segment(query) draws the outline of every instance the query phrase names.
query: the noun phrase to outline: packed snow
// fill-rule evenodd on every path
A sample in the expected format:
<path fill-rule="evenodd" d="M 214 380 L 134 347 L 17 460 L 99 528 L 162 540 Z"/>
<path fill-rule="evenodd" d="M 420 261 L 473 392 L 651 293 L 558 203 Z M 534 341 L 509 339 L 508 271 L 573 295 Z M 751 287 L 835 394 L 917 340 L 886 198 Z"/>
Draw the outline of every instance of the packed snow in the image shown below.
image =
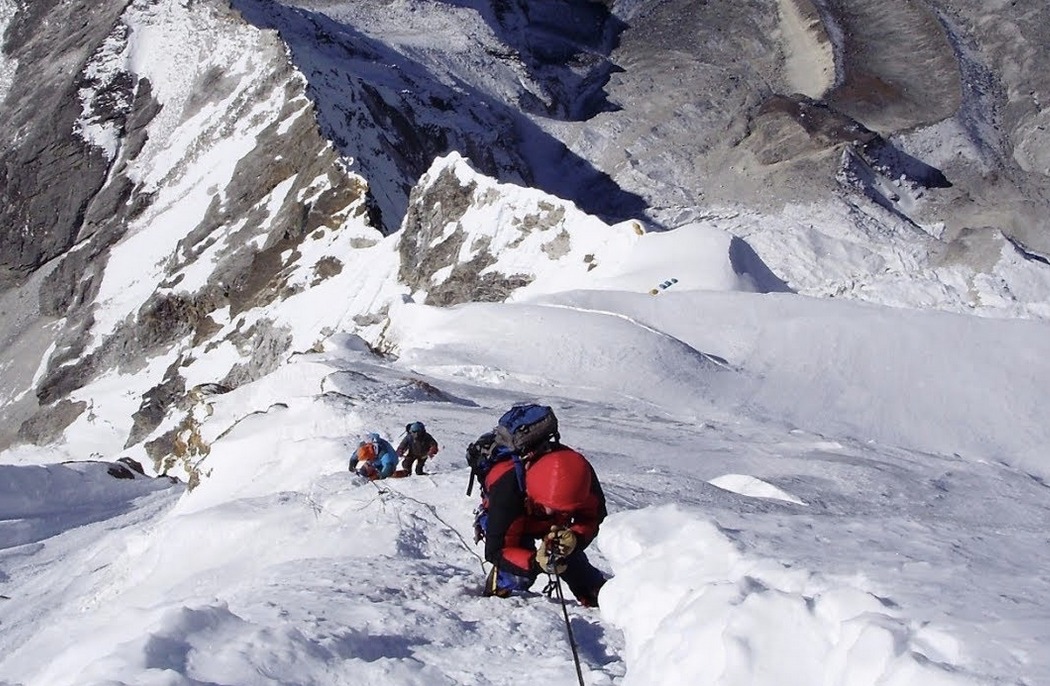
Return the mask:
<path fill-rule="evenodd" d="M 1040 409 L 1050 377 L 1048 324 L 813 299 L 788 292 L 760 293 L 728 265 L 728 240 L 691 228 L 632 240 L 661 247 L 629 251 L 594 276 L 593 289 L 538 288 L 511 303 L 432 308 L 404 298 L 389 311 L 388 356 L 378 357 L 355 335 L 337 333 L 261 380 L 197 400 L 193 433 L 200 446 L 200 484 L 191 490 L 166 478 L 112 479 L 104 461 L 30 465 L 7 454 L 0 484 L 0 683 L 48 686 L 99 684 L 460 684 L 577 683 L 570 631 L 585 684 L 1035 684 L 1050 681 L 1045 645 L 1050 636 L 1050 549 L 1046 536 L 1050 471 L 1040 454 L 1050 435 Z M 474 538 L 464 447 L 513 403 L 531 399 L 552 405 L 560 418 L 563 440 L 592 459 L 611 509 L 593 549 L 593 561 L 611 577 L 595 610 L 568 601 L 568 627 L 558 601 L 538 592 L 504 600 L 479 596 L 485 566 Z M 360 435 L 375 430 L 396 441 L 409 421 L 423 421 L 443 446 L 425 476 L 368 483 L 346 469 Z M 122 393 L 115 381 L 94 387 L 100 405 Z"/>

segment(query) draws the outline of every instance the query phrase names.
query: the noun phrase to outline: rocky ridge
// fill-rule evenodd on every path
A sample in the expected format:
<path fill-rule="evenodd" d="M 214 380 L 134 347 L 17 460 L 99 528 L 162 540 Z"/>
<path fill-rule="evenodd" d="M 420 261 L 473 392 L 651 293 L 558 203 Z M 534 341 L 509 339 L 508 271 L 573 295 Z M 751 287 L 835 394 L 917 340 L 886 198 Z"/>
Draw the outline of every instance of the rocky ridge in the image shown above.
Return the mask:
<path fill-rule="evenodd" d="M 863 298 L 876 286 L 899 293 L 893 304 L 1006 316 L 1050 316 L 1040 284 L 1049 282 L 1048 183 L 1046 13 L 1042 7 L 949 0 L 844 3 L 837 0 L 749 0 L 734 4 L 655 0 L 559 3 L 559 9 L 517 0 L 377 3 L 141 0 L 86 4 L 77 0 L 1 3 L 3 113 L 0 123 L 0 346 L 8 363 L 0 371 L 0 447 L 62 446 L 67 427 L 88 422 L 103 436 L 97 446 L 63 446 L 73 457 L 137 447 L 155 471 L 191 473 L 208 448 L 193 437 L 208 396 L 259 377 L 335 331 L 351 331 L 380 351 L 391 294 L 435 305 L 502 300 L 542 279 L 541 268 L 497 268 L 524 241 L 540 241 L 550 262 L 586 272 L 599 260 L 585 237 L 592 228 L 624 237 L 698 221 L 726 231 L 772 282 L 808 295 Z M 117 379 L 128 387 L 127 407 L 97 407 L 90 389 Z M 938 301 L 920 301 L 907 286 L 922 281 L 944 285 Z M 306 325 L 299 316 L 320 300 L 339 303 Z M 505 223 L 483 225 L 485 207 L 503 207 Z M 461 183 L 455 165 L 472 166 L 473 182 Z M 452 152 L 464 157 L 455 164 L 433 162 Z M 522 201 L 511 184 L 537 192 Z"/>

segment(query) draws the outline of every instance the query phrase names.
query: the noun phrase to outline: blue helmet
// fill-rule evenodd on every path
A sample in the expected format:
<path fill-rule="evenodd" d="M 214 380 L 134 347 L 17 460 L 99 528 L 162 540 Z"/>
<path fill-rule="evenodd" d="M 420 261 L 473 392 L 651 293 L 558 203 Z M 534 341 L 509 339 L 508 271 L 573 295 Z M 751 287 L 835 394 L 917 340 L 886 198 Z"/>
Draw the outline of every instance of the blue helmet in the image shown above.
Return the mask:
<path fill-rule="evenodd" d="M 423 423 L 417 421 L 409 424 L 406 428 L 406 432 L 413 434 L 418 433 L 422 433 L 425 431 L 425 427 Z"/>

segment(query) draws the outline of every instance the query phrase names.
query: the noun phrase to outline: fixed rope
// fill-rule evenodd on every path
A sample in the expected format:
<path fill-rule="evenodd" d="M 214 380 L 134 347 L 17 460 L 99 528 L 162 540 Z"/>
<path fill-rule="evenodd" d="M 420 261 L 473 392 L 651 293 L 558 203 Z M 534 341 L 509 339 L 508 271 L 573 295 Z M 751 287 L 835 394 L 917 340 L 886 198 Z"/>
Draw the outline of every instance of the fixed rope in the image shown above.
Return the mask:
<path fill-rule="evenodd" d="M 408 495 L 399 489 L 388 486 L 382 488 L 373 480 L 371 483 L 375 486 L 381 495 L 392 494 L 405 501 L 411 502 L 428 511 L 434 520 L 438 522 L 458 541 L 459 545 L 480 563 L 483 573 L 485 561 L 474 549 L 452 524 L 445 520 L 439 513 L 435 505 Z"/>
<path fill-rule="evenodd" d="M 565 599 L 561 586 L 561 579 L 559 574 L 556 569 L 552 572 L 548 572 L 548 575 L 551 580 L 544 591 L 549 596 L 552 592 L 556 593 L 562 609 L 565 626 L 574 662 L 579 685 L 585 686 L 582 671 L 578 648 L 572 629 Z"/>

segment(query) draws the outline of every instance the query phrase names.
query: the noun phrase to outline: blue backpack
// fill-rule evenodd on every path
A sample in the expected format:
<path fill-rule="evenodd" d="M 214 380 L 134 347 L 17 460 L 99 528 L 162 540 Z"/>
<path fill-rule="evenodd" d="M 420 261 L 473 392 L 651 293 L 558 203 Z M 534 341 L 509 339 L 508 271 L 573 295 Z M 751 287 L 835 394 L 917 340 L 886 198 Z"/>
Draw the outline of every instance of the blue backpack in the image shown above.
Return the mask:
<path fill-rule="evenodd" d="M 519 473 L 523 471 L 520 463 L 545 452 L 560 441 L 557 419 L 551 407 L 537 404 L 522 404 L 514 406 L 501 416 L 496 427 L 490 432 L 485 433 L 467 447 L 466 461 L 471 468 L 471 476 L 467 491 L 470 496 L 475 478 L 482 481 L 495 464 L 510 459 L 516 460 Z"/>
<path fill-rule="evenodd" d="M 514 406 L 502 416 L 493 431 L 497 444 L 525 456 L 531 453 L 545 452 L 560 440 L 558 429 L 558 421 L 551 407 L 537 404 L 522 404 Z"/>
<path fill-rule="evenodd" d="M 514 406 L 502 416 L 493 431 L 485 433 L 467 447 L 466 461 L 471 468 L 471 473 L 466 494 L 471 495 L 475 478 L 482 483 L 482 503 L 475 512 L 476 541 L 483 537 L 484 520 L 487 516 L 484 487 L 484 478 L 497 463 L 512 459 L 520 488 L 524 490 L 524 465 L 526 461 L 546 452 L 560 441 L 557 420 L 551 407 L 534 404 L 523 404 Z"/>

